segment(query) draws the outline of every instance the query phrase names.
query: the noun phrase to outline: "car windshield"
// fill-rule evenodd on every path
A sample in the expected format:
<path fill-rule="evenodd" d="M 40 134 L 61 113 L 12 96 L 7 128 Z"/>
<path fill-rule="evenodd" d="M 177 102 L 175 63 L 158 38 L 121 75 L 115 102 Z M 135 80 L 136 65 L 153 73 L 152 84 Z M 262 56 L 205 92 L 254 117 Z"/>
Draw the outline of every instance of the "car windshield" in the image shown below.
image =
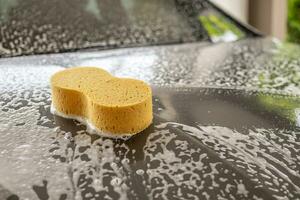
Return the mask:
<path fill-rule="evenodd" d="M 204 0 L 50 0 L 0 0 L 0 57 L 45 53 L 63 52 L 95 47 L 99 49 L 166 44 L 175 43 L 201 41 L 214 42 L 235 40 L 245 36 L 245 30 L 230 18 L 225 16 L 214 8 L 210 3 Z"/>

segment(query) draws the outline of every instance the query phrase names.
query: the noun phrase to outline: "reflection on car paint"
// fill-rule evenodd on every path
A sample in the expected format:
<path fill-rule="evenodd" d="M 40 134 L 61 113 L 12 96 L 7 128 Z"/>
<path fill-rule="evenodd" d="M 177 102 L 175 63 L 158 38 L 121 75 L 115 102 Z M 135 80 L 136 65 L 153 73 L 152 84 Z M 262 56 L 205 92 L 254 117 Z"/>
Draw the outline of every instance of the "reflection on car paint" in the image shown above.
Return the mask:
<path fill-rule="evenodd" d="M 206 15 L 199 16 L 199 19 L 203 25 L 213 43 L 220 42 L 230 42 L 238 40 L 245 37 L 247 35 L 233 23 L 218 13 L 213 12 Z"/>

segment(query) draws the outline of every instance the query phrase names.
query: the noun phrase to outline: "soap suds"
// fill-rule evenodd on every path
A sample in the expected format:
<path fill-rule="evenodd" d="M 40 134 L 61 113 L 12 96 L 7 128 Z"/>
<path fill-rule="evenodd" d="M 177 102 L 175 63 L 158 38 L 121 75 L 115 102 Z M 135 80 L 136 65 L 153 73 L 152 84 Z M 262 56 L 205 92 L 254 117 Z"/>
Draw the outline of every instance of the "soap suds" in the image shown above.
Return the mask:
<path fill-rule="evenodd" d="M 296 197 L 292 194 L 300 194 L 300 185 L 299 187 L 300 176 L 299 170 L 294 167 L 300 164 L 300 159 L 295 160 L 290 156 L 295 153 L 300 144 L 300 134 L 292 131 L 282 130 L 275 130 L 261 129 L 249 130 L 248 134 L 242 133 L 225 127 L 211 126 L 203 126 L 193 127 L 182 124 L 168 122 L 155 126 L 160 129 L 164 129 L 168 127 L 176 127 L 188 134 L 199 139 L 203 144 L 210 148 L 222 158 L 232 163 L 232 165 L 236 166 L 246 172 L 252 181 L 256 182 L 256 187 L 264 187 L 275 192 L 272 198 L 281 199 L 280 196 L 287 193 L 292 198 Z M 242 182 L 237 183 L 237 193 L 247 196 L 249 192 Z M 287 146 L 283 152 L 282 148 L 280 144 L 275 141 L 285 138 L 285 145 Z M 290 189 L 294 191 L 294 193 L 289 193 Z M 272 142 L 267 138 L 272 137 Z M 284 181 L 285 185 L 281 185 Z"/>
<path fill-rule="evenodd" d="M 104 137 L 106 137 L 118 139 L 122 139 L 126 140 L 133 136 L 133 135 L 137 133 L 130 134 L 126 133 L 119 134 L 115 134 L 107 132 L 104 132 L 95 127 L 88 119 L 79 116 L 71 115 L 67 115 L 60 112 L 56 110 L 55 106 L 52 104 L 51 103 L 51 108 L 50 110 L 52 114 L 57 115 L 64 118 L 76 120 L 83 124 L 87 127 L 87 132 L 91 134 L 93 134 L 95 133 L 100 135 Z"/>
<path fill-rule="evenodd" d="M 47 193 L 50 199 L 59 199 L 66 196 L 66 199 L 143 199 L 147 198 L 152 199 L 204 199 L 207 195 L 212 199 L 295 199 L 300 197 L 299 190 L 300 158 L 299 154 L 300 144 L 300 137 L 299 130 L 270 129 L 255 128 L 242 132 L 226 127 L 200 125 L 192 127 L 181 124 L 156 122 L 156 126 L 144 133 L 139 134 L 126 141 L 122 141 L 103 137 L 97 134 L 90 134 L 86 132 L 86 127 L 73 121 L 58 117 L 50 113 L 51 95 L 48 81 L 51 74 L 62 68 L 58 67 L 23 67 L 18 70 L 12 67 L 1 66 L 0 78 L 7 84 L 0 84 L 0 178 L 0 186 L 23 199 L 36 199 L 37 195 L 32 186 L 43 188 Z M 40 70 L 40 76 L 35 76 L 36 70 Z"/>

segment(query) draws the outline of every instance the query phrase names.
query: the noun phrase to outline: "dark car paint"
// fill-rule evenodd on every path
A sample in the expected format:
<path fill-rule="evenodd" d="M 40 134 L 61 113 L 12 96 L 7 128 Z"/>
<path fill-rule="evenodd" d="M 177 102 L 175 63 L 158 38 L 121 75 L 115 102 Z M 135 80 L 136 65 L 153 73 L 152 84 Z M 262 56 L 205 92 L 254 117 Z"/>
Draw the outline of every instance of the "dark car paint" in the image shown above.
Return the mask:
<path fill-rule="evenodd" d="M 251 199 L 255 198 L 272 199 L 284 198 L 295 199 L 299 198 L 299 152 L 300 142 L 298 125 L 299 87 L 297 82 L 299 67 L 299 47 L 291 44 L 285 44 L 271 38 L 253 38 L 230 43 L 211 44 L 205 43 L 193 43 L 178 45 L 121 49 L 117 50 L 53 54 L 0 59 L 0 80 L 1 124 L 0 128 L 1 192 L 3 197 L 35 198 L 44 199 L 50 198 L 70 199 L 79 198 L 88 199 L 104 197 L 121 198 L 121 194 L 130 199 L 163 198 L 173 199 L 195 197 L 200 198 Z M 127 141 L 113 140 L 87 133 L 84 126 L 72 120 L 67 120 L 50 114 L 51 95 L 49 85 L 49 77 L 57 71 L 71 66 L 97 66 L 102 67 L 117 76 L 138 78 L 152 84 L 154 91 L 154 123 L 148 129 Z M 107 187 L 107 190 L 97 188 L 96 183 Z M 187 177 L 199 177 L 193 180 Z M 172 154 L 172 160 L 167 159 Z M 180 172 L 184 178 L 180 179 Z M 103 172 L 102 177 L 97 177 Z M 101 159 L 113 159 L 107 161 Z"/>

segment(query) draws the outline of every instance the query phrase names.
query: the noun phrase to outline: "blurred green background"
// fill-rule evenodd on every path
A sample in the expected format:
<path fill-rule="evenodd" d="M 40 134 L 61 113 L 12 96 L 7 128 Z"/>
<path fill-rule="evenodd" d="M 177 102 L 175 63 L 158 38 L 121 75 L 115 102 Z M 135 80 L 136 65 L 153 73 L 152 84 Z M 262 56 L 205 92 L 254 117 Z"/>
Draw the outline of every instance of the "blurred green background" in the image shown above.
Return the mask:
<path fill-rule="evenodd" d="M 288 30 L 288 35 L 287 37 L 288 41 L 293 42 L 300 43 L 300 0 L 288 0 L 288 24 L 287 22 Z"/>

